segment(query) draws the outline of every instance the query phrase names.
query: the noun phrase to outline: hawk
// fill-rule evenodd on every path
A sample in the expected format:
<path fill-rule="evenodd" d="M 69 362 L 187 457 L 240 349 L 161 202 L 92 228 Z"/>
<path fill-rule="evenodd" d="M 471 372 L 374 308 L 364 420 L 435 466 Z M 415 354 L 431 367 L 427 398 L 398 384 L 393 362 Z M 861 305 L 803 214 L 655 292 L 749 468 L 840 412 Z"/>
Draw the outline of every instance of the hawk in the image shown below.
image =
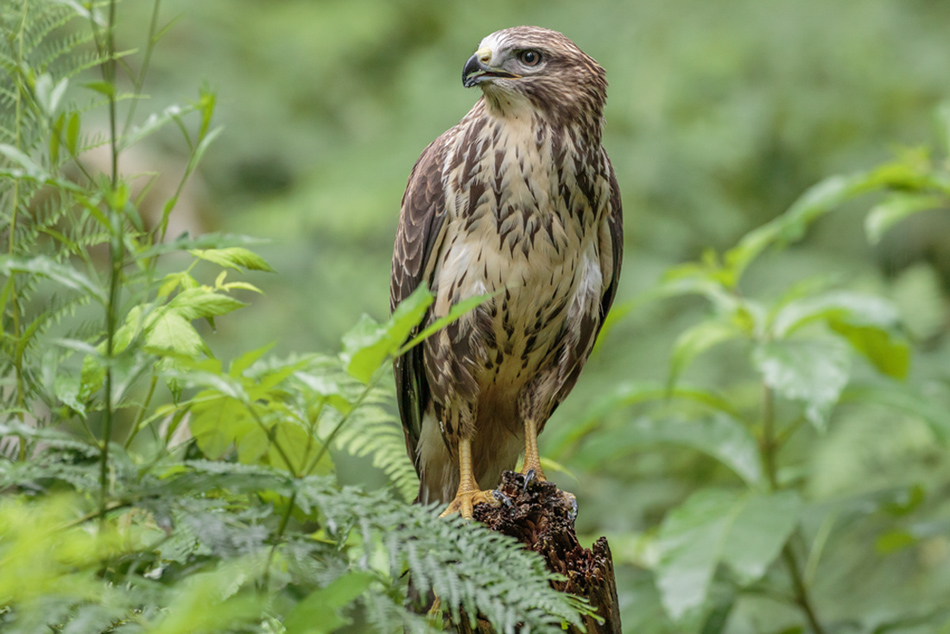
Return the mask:
<path fill-rule="evenodd" d="M 560 32 L 524 25 L 499 31 L 484 38 L 462 69 L 463 86 L 481 88 L 482 95 L 467 116 L 424 149 L 410 175 L 402 203 L 392 262 L 391 310 L 423 283 L 435 295 L 421 328 L 446 315 L 455 304 L 473 296 L 490 295 L 489 299 L 394 362 L 399 407 L 409 453 L 420 479 L 418 502 L 447 502 L 444 515 L 457 512 L 470 519 L 475 503 L 499 504 L 487 489 L 496 486 L 502 470 L 513 469 L 523 446 L 525 472 L 543 480 L 536 438 L 556 407 L 572 389 L 588 357 L 616 293 L 622 258 L 622 209 L 617 180 L 601 141 L 607 82 L 604 69 Z"/>

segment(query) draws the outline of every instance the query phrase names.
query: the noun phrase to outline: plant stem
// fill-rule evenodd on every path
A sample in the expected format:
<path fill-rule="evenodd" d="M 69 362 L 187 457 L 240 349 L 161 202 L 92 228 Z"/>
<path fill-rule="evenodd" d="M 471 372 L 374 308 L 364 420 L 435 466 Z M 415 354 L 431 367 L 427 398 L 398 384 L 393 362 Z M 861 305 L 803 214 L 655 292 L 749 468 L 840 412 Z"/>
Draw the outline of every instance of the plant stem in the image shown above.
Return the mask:
<path fill-rule="evenodd" d="M 796 603 L 804 613 L 814 634 L 824 634 L 824 630 L 817 618 L 807 587 L 804 582 L 798 563 L 797 558 L 788 541 L 783 548 L 782 553 L 782 557 L 789 572 L 793 587 Z"/>
<path fill-rule="evenodd" d="M 24 346 L 20 340 L 22 333 L 20 321 L 20 308 L 17 295 L 15 275 L 11 274 L 10 281 L 10 301 L 13 330 L 13 337 L 15 342 L 14 361 L 16 380 L 17 402 L 18 409 L 17 416 L 20 421 L 24 422 L 24 412 L 26 408 L 22 359 Z M 16 242 L 15 237 L 19 203 L 19 192 L 20 178 L 15 178 L 13 185 L 13 196 L 9 232 L 8 255 L 14 256 Z M 20 151 L 21 141 L 22 95 L 22 77 L 16 88 L 15 111 L 15 148 Z M 29 2 L 24 2 L 23 9 L 23 15 L 18 36 L 18 63 L 22 65 L 24 33 L 28 11 Z M 26 460 L 26 439 L 23 435 L 19 437 L 18 457 L 21 462 Z"/>
<path fill-rule="evenodd" d="M 269 585 L 270 575 L 270 570 L 277 547 L 281 541 L 284 534 L 294 507 L 297 494 L 294 490 L 288 501 L 288 505 L 282 517 L 271 548 L 268 555 L 265 568 L 262 579 L 262 590 L 266 590 Z"/>
<path fill-rule="evenodd" d="M 775 432 L 774 409 L 774 391 L 768 386 L 764 384 L 762 403 L 762 436 L 760 442 L 760 448 L 765 468 L 770 491 L 778 491 L 780 488 L 777 477 L 776 454 L 779 445 L 776 441 Z M 794 601 L 804 613 L 813 634 L 824 634 L 824 630 L 817 617 L 807 586 L 804 581 L 797 557 L 791 546 L 791 536 L 782 547 L 782 559 L 788 571 L 794 594 Z M 798 533 L 798 527 L 793 535 Z"/>
<path fill-rule="evenodd" d="M 111 187 L 113 200 L 109 202 L 110 222 L 111 226 L 109 294 L 106 309 L 106 356 L 103 435 L 101 449 L 100 478 L 100 510 L 105 511 L 107 495 L 109 450 L 114 417 L 113 388 L 113 361 L 117 316 L 117 309 L 124 252 L 124 244 L 122 238 L 122 229 L 123 225 L 119 209 L 114 208 L 114 198 L 119 178 L 118 167 L 117 108 L 115 93 L 116 66 L 114 29 L 115 25 L 115 0 L 110 0 L 109 17 L 105 41 L 108 58 L 102 65 L 102 73 L 105 81 L 111 84 L 113 88 L 109 97 L 109 113 L 111 160 Z"/>
<path fill-rule="evenodd" d="M 157 385 L 158 377 L 153 371 L 149 388 L 146 397 L 139 410 L 139 413 L 124 444 L 124 448 L 128 449 L 134 439 L 140 430 L 142 421 L 147 411 Z"/>

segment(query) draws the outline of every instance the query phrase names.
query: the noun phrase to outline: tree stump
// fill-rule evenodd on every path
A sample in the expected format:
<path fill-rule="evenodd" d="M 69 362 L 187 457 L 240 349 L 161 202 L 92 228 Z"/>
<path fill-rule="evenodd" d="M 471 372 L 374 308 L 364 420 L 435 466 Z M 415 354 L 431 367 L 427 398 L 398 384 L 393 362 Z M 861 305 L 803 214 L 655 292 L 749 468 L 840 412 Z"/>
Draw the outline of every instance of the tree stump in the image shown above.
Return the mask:
<path fill-rule="evenodd" d="M 496 507 L 480 504 L 474 508 L 474 519 L 486 525 L 492 530 L 514 537 L 544 558 L 550 570 L 561 574 L 566 579 L 552 584 L 557 590 L 570 593 L 587 599 L 603 622 L 587 616 L 585 623 L 587 634 L 622 634 L 612 556 L 606 538 L 600 537 L 590 550 L 581 547 L 574 531 L 574 519 L 577 513 L 576 503 L 571 495 L 561 492 L 554 483 L 528 479 L 520 473 L 505 471 L 498 489 L 511 503 Z M 463 618 L 464 624 L 458 627 L 459 634 L 494 634 L 494 630 L 481 620 L 473 630 Z M 572 626 L 567 632 L 579 634 L 580 629 Z"/>

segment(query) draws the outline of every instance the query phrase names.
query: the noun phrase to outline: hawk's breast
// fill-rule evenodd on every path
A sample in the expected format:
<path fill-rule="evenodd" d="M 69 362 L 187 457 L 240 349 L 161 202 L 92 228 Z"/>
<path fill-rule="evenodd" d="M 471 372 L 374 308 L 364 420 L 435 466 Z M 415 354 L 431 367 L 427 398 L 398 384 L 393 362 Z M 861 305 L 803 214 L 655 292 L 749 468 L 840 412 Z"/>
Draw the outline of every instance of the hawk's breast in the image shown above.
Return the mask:
<path fill-rule="evenodd" d="M 444 332 L 440 349 L 464 357 L 457 359 L 470 375 L 470 386 L 480 393 L 503 392 L 505 397 L 516 395 L 529 379 L 536 380 L 558 364 L 571 332 L 572 322 L 597 308 L 604 289 L 596 232 L 603 211 L 579 192 L 567 140 L 556 139 L 549 131 L 539 132 L 535 121 L 482 126 L 476 139 L 464 138 L 467 155 L 447 159 L 456 166 L 448 175 L 447 234 L 433 279 L 436 296 L 433 319 L 447 314 L 453 304 L 472 296 L 490 294 L 494 297 Z"/>

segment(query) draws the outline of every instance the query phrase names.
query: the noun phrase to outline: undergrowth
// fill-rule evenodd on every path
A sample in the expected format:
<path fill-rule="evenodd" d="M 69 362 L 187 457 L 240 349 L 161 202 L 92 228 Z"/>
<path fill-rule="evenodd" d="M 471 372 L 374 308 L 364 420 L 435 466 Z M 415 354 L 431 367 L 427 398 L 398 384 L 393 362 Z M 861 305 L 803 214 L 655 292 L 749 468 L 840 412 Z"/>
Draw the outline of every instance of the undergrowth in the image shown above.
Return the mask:
<path fill-rule="evenodd" d="M 208 343 L 215 321 L 244 306 L 261 291 L 241 277 L 244 272 L 272 270 L 253 250 L 255 239 L 232 235 L 168 235 L 186 182 L 221 129 L 214 124 L 215 92 L 203 87 L 195 100 L 148 114 L 145 87 L 151 54 L 169 29 L 156 0 L 146 42 L 134 51 L 116 48 L 117 2 L 14 0 L 0 6 L 0 218 L 3 327 L 0 400 L 0 628 L 5 632 L 332 632 L 356 620 L 361 631 L 424 631 L 443 628 L 407 608 L 407 571 L 421 590 L 435 590 L 450 621 L 481 613 L 501 631 L 560 632 L 562 623 L 577 623 L 581 602 L 551 590 L 544 562 L 512 541 L 467 522 L 437 519 L 437 510 L 408 503 L 418 486 L 390 405 L 390 393 L 377 385 L 420 317 L 431 298 L 423 289 L 384 325 L 364 318 L 345 339 L 341 355 L 302 354 L 290 359 L 274 358 L 264 347 L 223 363 Z M 123 172 L 124 153 L 175 133 L 187 158 L 174 194 L 149 211 L 145 200 L 159 174 Z M 336 483 L 333 452 L 369 455 L 393 482 L 386 490 L 368 492 Z M 104 149 L 105 163 L 92 158 Z"/>

